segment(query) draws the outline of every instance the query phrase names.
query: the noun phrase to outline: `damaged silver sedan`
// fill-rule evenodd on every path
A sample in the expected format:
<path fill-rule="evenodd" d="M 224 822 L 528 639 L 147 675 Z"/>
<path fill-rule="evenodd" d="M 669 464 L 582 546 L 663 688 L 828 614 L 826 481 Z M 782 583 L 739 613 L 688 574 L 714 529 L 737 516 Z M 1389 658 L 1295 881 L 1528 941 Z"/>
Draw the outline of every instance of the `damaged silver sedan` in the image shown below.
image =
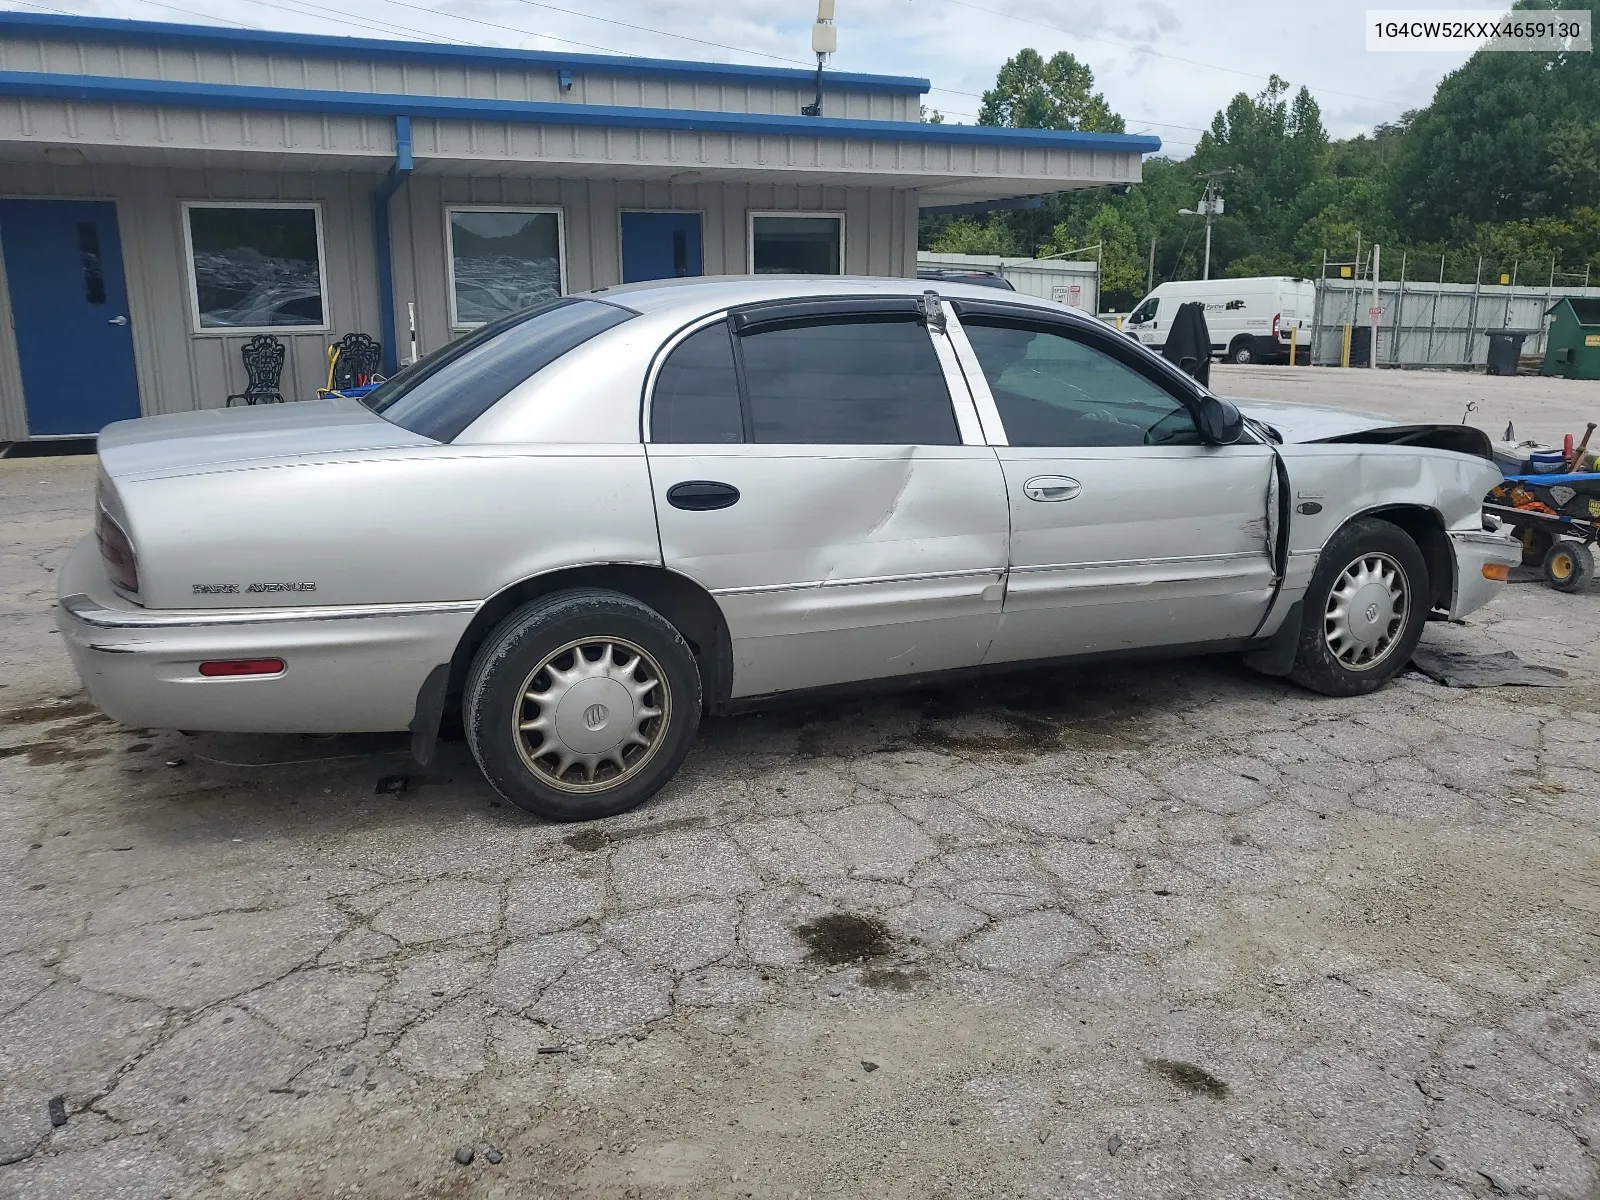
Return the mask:
<path fill-rule="evenodd" d="M 1253 666 L 1333 696 L 1369 693 L 1402 670 L 1428 617 L 1460 616 L 1488 602 L 1520 551 L 1481 508 L 1498 479 L 1484 435 L 1466 427 L 1401 426 L 1321 411 L 1261 405 L 1254 419 L 1108 327 L 1059 306 L 975 287 L 909 281 L 763 277 L 646 284 L 571 297 L 495 322 L 418 362 L 365 398 L 159 416 L 110 426 L 101 437 L 98 528 L 61 571 L 59 622 L 88 692 L 106 713 L 133 726 L 264 732 L 412 731 L 414 753 L 428 762 L 447 712 L 455 715 L 493 788 L 523 809 L 561 821 L 614 815 L 653 795 L 684 761 L 703 712 L 751 706 L 780 693 L 890 680 L 909 687 L 949 673 L 1138 653 L 1242 652 Z"/>

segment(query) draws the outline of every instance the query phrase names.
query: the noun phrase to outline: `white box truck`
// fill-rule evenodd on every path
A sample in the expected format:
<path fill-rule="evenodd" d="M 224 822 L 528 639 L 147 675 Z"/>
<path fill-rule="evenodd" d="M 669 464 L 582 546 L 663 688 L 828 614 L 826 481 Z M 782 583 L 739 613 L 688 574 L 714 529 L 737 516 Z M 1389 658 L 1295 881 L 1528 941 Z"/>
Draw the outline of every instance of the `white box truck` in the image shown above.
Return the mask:
<path fill-rule="evenodd" d="M 1315 305 L 1315 285 L 1313 280 L 1293 277 L 1262 277 L 1197 281 L 1177 281 L 1160 284 L 1136 306 L 1123 327 L 1126 333 L 1159 352 L 1180 305 L 1193 301 L 1203 302 L 1214 355 L 1231 362 L 1288 362 L 1292 342 L 1298 342 L 1297 363 L 1309 362 L 1309 337 Z"/>

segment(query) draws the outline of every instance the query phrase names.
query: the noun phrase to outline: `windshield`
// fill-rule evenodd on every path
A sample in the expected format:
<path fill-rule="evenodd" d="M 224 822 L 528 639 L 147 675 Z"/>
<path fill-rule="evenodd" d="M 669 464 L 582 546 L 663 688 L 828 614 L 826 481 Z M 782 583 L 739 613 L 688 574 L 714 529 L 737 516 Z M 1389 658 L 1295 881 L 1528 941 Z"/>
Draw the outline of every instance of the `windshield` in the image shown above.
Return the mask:
<path fill-rule="evenodd" d="M 561 356 L 599 334 L 637 315 L 631 310 L 606 302 L 584 299 L 561 299 L 504 317 L 425 356 L 365 396 L 362 403 L 403 429 L 440 442 L 450 442 L 519 384 Z"/>

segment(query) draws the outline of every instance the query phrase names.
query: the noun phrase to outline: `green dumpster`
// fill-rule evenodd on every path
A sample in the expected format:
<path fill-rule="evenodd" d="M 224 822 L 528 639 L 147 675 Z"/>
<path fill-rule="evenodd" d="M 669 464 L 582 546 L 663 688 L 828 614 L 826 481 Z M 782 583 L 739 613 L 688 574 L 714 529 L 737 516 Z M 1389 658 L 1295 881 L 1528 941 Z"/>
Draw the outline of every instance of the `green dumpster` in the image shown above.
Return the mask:
<path fill-rule="evenodd" d="M 1580 379 L 1600 379 L 1600 298 L 1579 298 L 1567 297 L 1555 304 L 1546 315 L 1552 317 L 1541 375 Z"/>

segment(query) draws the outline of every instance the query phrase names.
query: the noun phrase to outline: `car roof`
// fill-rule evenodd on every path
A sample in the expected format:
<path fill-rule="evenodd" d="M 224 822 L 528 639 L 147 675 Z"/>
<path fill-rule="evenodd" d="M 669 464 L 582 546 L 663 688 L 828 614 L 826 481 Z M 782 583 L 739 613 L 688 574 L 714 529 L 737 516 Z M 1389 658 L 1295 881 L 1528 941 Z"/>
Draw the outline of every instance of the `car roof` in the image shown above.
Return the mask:
<path fill-rule="evenodd" d="M 783 300 L 834 297 L 918 297 L 931 290 L 947 301 L 965 299 L 1037 309 L 1090 326 L 1099 326 L 1099 322 L 1068 306 L 1016 292 L 1005 292 L 990 286 L 951 281 L 893 277 L 778 275 L 751 275 L 747 276 L 705 276 L 693 278 L 661 280 L 596 289 L 581 295 L 600 300 L 608 300 L 646 314 L 677 314 L 687 320 L 724 309 Z"/>

